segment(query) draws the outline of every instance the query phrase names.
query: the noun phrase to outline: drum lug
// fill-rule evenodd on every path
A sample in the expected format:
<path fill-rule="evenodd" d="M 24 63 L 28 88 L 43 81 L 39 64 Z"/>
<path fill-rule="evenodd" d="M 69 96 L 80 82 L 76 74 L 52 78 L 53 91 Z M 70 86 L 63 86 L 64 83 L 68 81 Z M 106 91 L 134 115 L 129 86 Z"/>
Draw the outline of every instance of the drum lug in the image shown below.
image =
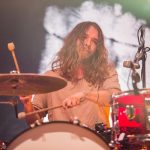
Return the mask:
<path fill-rule="evenodd" d="M 74 123 L 72 124 L 79 125 L 80 125 L 80 119 L 79 121 L 78 117 L 74 117 L 72 122 Z"/>
<path fill-rule="evenodd" d="M 42 121 L 40 120 L 36 120 L 34 123 L 30 124 L 30 127 L 33 128 L 36 126 L 38 126 L 42 125 Z"/>

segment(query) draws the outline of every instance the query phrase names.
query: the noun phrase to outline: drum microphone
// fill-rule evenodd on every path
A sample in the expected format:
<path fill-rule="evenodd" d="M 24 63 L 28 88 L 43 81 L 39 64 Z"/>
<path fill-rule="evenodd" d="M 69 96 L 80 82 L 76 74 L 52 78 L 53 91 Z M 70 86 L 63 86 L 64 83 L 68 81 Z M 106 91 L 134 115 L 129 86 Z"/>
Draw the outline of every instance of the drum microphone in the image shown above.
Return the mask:
<path fill-rule="evenodd" d="M 129 60 L 127 60 L 123 62 L 123 67 L 129 68 L 133 68 L 138 69 L 140 68 L 139 62 L 133 62 Z"/>
<path fill-rule="evenodd" d="M 143 48 L 141 47 L 139 47 L 139 48 L 135 56 L 135 57 L 134 61 L 127 60 L 123 62 L 123 67 L 134 69 L 139 69 L 140 67 L 139 61 L 143 58 L 144 55 L 141 49 Z"/>

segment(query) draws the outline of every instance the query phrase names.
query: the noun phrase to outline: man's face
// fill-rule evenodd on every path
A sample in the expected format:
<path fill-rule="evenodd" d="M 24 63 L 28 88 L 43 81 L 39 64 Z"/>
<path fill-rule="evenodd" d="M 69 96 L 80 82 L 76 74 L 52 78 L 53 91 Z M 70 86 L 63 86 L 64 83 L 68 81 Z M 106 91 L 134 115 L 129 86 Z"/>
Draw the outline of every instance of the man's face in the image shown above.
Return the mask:
<path fill-rule="evenodd" d="M 90 26 L 85 33 L 82 38 L 83 39 L 78 39 L 77 42 L 77 53 L 78 51 L 79 59 L 81 60 L 85 59 L 89 57 L 93 54 L 95 53 L 97 47 L 98 41 L 98 33 L 97 29 L 92 26 Z"/>

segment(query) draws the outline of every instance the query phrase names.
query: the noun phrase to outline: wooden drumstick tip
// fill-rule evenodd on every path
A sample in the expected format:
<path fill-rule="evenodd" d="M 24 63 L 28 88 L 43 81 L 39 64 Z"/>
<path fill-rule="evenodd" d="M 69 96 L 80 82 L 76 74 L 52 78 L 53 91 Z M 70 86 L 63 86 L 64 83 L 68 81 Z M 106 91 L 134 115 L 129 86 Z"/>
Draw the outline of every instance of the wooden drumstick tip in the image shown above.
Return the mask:
<path fill-rule="evenodd" d="M 14 51 L 15 47 L 15 46 L 13 42 L 9 42 L 11 43 L 8 43 L 8 47 L 9 51 L 12 51 L 10 52 Z"/>

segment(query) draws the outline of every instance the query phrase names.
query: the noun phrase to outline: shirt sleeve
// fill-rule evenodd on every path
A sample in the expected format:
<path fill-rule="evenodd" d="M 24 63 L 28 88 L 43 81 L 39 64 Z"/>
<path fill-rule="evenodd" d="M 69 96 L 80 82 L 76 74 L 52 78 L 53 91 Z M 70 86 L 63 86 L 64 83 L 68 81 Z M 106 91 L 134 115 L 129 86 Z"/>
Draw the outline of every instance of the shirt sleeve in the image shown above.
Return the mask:
<path fill-rule="evenodd" d="M 47 108 L 51 103 L 51 93 L 45 93 L 41 94 L 37 94 L 33 96 L 33 98 L 32 103 L 34 107 L 38 109 Z M 46 72 L 43 74 L 45 75 L 54 77 L 61 78 L 57 72 L 51 71 L 50 70 Z M 50 86 L 52 86 L 51 84 Z"/>
<path fill-rule="evenodd" d="M 47 103 L 46 94 L 37 94 L 33 96 L 33 98 L 32 103 L 35 108 L 39 109 L 46 108 L 47 107 Z"/>
<path fill-rule="evenodd" d="M 105 90 L 110 89 L 115 89 L 120 91 L 120 86 L 118 78 L 118 76 L 117 72 L 113 66 L 111 66 L 109 71 L 109 75 L 105 80 L 103 84 L 103 89 L 107 89 Z"/>

